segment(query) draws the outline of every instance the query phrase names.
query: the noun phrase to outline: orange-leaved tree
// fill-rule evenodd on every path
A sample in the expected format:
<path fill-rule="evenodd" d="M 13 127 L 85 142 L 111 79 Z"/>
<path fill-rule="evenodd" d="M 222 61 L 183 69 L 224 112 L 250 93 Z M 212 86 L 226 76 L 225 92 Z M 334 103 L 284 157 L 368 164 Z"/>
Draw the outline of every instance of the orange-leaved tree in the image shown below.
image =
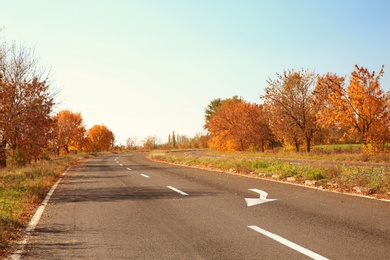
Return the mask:
<path fill-rule="evenodd" d="M 265 95 L 260 96 L 270 108 L 272 116 L 271 124 L 276 137 L 286 145 L 293 145 L 298 152 L 300 147 L 303 143 L 308 153 L 311 149 L 311 145 L 316 128 L 315 107 L 313 103 L 313 96 L 312 91 L 314 90 L 316 77 L 315 73 L 303 69 L 299 71 L 288 70 L 281 74 L 277 74 L 276 79 L 271 79 L 267 80 L 268 85 L 265 89 Z"/>
<path fill-rule="evenodd" d="M 95 125 L 89 129 L 87 134 L 88 146 L 88 150 L 94 152 L 107 151 L 113 148 L 115 140 L 115 137 L 112 131 L 107 128 L 104 124 L 100 124 L 102 125 Z"/>
<path fill-rule="evenodd" d="M 390 109 L 389 111 L 390 99 L 389 92 L 385 92 L 381 89 L 380 80 L 384 73 L 384 69 L 383 65 L 377 76 L 374 72 L 369 72 L 368 69 L 355 65 L 355 69 L 350 75 L 349 85 L 345 85 L 344 78 L 330 73 L 323 76 L 319 77 L 316 89 L 316 102 L 319 109 L 318 118 L 321 124 L 327 126 L 333 124 L 348 130 L 345 135 L 358 137 L 356 141 L 363 143 L 363 151 L 367 153 L 376 152 L 384 149 L 384 145 L 388 141 L 389 135 Z"/>
<path fill-rule="evenodd" d="M 208 122 L 208 127 L 210 134 L 209 147 L 220 150 L 232 151 L 236 150 L 259 149 L 263 151 L 271 140 L 271 133 L 268 121 L 268 117 L 265 112 L 262 105 L 259 105 L 246 102 L 242 100 L 231 99 L 225 101 L 215 114 L 212 115 Z"/>
<path fill-rule="evenodd" d="M 222 99 L 220 98 L 214 99 L 211 101 L 210 102 L 205 109 L 205 122 L 204 129 L 209 130 L 208 123 L 211 118 L 219 109 L 225 102 L 229 101 L 233 101 L 242 102 L 243 100 L 242 98 L 237 96 L 233 96 L 232 98 Z"/>
<path fill-rule="evenodd" d="M 63 151 L 68 153 L 72 150 L 77 151 L 82 151 L 85 145 L 86 131 L 83 119 L 80 113 L 75 113 L 68 110 L 62 110 L 55 115 L 54 120 L 56 124 L 55 129 L 56 155 L 59 155 Z"/>
<path fill-rule="evenodd" d="M 36 160 L 42 153 L 51 137 L 52 127 L 52 120 L 50 115 L 54 104 L 53 97 L 49 90 L 49 86 L 45 80 L 44 73 L 37 71 L 37 61 L 34 57 L 32 51 L 23 46 L 18 47 L 14 44 L 9 48 L 4 44 L 0 50 L 0 167 L 5 167 L 7 159 L 7 148 L 9 148 L 13 159 L 19 164 L 25 164 L 34 159 Z"/>

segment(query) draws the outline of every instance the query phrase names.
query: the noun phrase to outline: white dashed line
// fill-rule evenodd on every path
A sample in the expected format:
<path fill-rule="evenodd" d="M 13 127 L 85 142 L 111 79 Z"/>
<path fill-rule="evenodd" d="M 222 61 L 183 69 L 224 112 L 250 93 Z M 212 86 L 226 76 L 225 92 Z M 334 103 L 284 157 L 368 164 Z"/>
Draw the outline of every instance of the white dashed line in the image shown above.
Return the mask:
<path fill-rule="evenodd" d="M 125 168 L 130 171 L 133 169 L 129 168 Z"/>
<path fill-rule="evenodd" d="M 150 178 L 151 177 L 145 174 L 139 174 L 142 176 L 146 178 Z"/>
<path fill-rule="evenodd" d="M 118 164 L 121 166 L 123 166 L 123 164 Z"/>
<path fill-rule="evenodd" d="M 266 236 L 278 242 L 307 256 L 313 259 L 320 260 L 326 260 L 329 258 L 326 258 L 301 246 L 298 245 L 284 238 L 265 230 L 260 228 L 256 226 L 248 226 L 249 228 Z"/>
<path fill-rule="evenodd" d="M 182 195 L 188 195 L 188 194 L 182 191 L 171 186 L 167 186 L 168 188 Z"/>

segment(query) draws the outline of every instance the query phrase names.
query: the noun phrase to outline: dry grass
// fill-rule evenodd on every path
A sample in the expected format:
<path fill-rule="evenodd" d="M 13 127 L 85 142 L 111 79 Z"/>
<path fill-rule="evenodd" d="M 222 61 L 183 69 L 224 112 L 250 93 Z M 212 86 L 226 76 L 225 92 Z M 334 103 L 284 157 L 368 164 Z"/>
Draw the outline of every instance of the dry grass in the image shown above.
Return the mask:
<path fill-rule="evenodd" d="M 342 163 L 321 159 L 316 160 L 311 157 L 309 159 L 306 155 L 303 159 L 300 154 L 289 153 L 289 157 L 284 153 L 273 157 L 255 156 L 259 154 L 237 153 L 222 153 L 209 151 L 204 156 L 199 153 L 167 153 L 151 154 L 151 158 L 155 160 L 201 168 L 205 168 L 213 170 L 219 170 L 238 174 L 251 175 L 256 177 L 277 179 L 283 181 L 295 182 L 305 185 L 318 186 L 319 188 L 326 189 L 364 194 L 380 198 L 385 198 L 390 199 L 390 166 L 377 165 L 375 161 L 371 163 L 359 165 L 363 161 L 342 161 Z"/>
<path fill-rule="evenodd" d="M 29 220 L 35 209 L 43 200 L 51 186 L 57 181 L 62 172 L 72 164 L 79 160 L 91 155 L 80 154 L 78 155 L 71 155 L 63 157 L 57 157 L 53 159 L 41 161 L 27 167 L 20 168 L 14 167 L 10 167 L 0 170 L 0 256 L 3 256 L 14 240 L 19 239 L 21 228 L 25 227 Z"/>

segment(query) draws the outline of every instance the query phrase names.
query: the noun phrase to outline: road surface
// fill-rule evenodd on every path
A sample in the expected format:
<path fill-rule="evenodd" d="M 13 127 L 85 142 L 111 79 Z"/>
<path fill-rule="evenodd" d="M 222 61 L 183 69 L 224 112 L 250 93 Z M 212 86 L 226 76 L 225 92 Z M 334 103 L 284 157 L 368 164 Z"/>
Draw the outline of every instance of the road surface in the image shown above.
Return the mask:
<path fill-rule="evenodd" d="M 390 203 L 371 199 L 328 192 L 276 182 L 223 173 L 152 162 L 146 158 L 146 154 L 116 155 L 86 160 L 82 165 L 70 168 L 56 189 L 35 230 L 26 245 L 21 259 L 296 259 L 390 259 Z"/>

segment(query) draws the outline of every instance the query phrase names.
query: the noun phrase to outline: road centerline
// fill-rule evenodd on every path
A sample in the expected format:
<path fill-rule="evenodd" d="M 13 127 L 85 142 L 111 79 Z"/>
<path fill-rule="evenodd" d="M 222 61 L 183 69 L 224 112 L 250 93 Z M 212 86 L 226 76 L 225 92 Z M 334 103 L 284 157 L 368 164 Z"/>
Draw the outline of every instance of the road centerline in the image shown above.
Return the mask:
<path fill-rule="evenodd" d="M 166 187 L 180 194 L 185 196 L 188 195 L 188 194 L 178 189 L 171 186 L 168 186 Z"/>
<path fill-rule="evenodd" d="M 320 260 L 328 260 L 328 258 L 326 258 L 312 251 L 292 242 L 284 238 L 265 230 L 260 228 L 257 226 L 249 226 L 247 227 L 274 240 L 303 254 L 313 259 Z"/>

